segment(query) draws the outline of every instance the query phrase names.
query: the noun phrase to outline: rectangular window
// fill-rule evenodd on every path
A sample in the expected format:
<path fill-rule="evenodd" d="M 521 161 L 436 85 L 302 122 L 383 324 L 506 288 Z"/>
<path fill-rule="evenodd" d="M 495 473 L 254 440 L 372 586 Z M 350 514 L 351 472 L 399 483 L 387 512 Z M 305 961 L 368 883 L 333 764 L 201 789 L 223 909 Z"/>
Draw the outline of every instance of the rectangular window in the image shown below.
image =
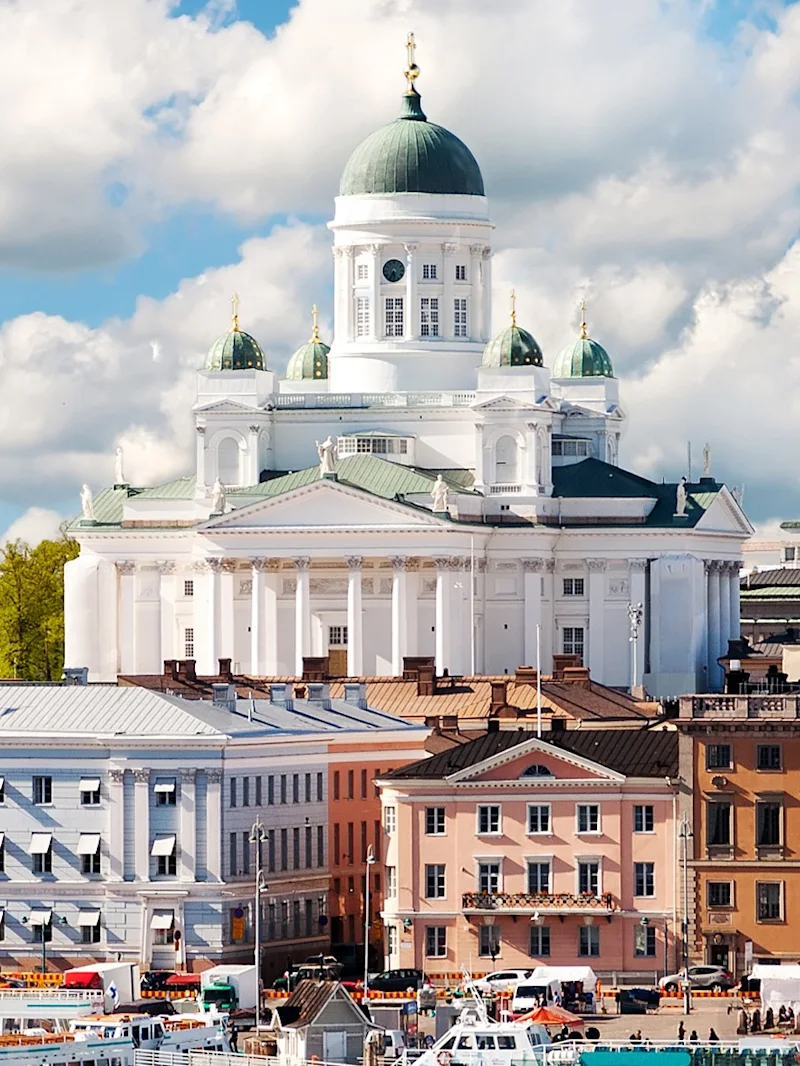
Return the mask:
<path fill-rule="evenodd" d="M 334 771 L 333 776 L 333 797 L 335 801 L 340 799 L 340 771 Z"/>
<path fill-rule="evenodd" d="M 287 775 L 280 775 L 280 803 L 283 805 L 287 803 Z"/>
<path fill-rule="evenodd" d="M 46 923 L 33 925 L 32 930 L 32 938 L 34 943 L 40 943 L 44 940 L 45 944 L 52 941 L 52 921 Z"/>
<path fill-rule="evenodd" d="M 270 806 L 274 805 L 275 801 L 274 775 L 269 775 L 267 781 L 267 804 Z"/>
<path fill-rule="evenodd" d="M 176 876 L 177 866 L 175 853 L 171 855 L 161 855 L 157 857 L 157 874 L 160 876 Z"/>
<path fill-rule="evenodd" d="M 652 833 L 654 830 L 654 807 L 651 805 L 634 805 L 634 832 L 639 833 Z"/>
<path fill-rule="evenodd" d="M 495 894 L 499 892 L 500 874 L 500 861 L 483 862 L 478 864 L 478 889 L 479 893 Z"/>
<path fill-rule="evenodd" d="M 260 807 L 262 806 L 262 779 L 261 775 L 255 776 L 255 806 Z"/>
<path fill-rule="evenodd" d="M 446 927 L 442 926 L 428 926 L 426 929 L 426 957 L 437 958 L 441 958 L 446 956 Z"/>
<path fill-rule="evenodd" d="M 709 881 L 707 884 L 707 904 L 709 908 L 726 908 L 731 906 L 732 896 L 730 882 L 715 882 Z"/>
<path fill-rule="evenodd" d="M 706 806 L 707 820 L 707 844 L 711 846 L 726 846 L 731 844 L 731 802 L 708 801 Z"/>
<path fill-rule="evenodd" d="M 549 894 L 550 890 L 550 866 L 549 862 L 536 861 L 528 861 L 527 868 L 527 891 L 531 894 Z"/>
<path fill-rule="evenodd" d="M 547 926 L 530 925 L 530 929 L 529 954 L 533 957 L 549 957 L 551 953 L 550 942 L 550 928 Z"/>
<path fill-rule="evenodd" d="M 583 627 L 565 627 L 562 631 L 562 649 L 564 654 L 577 656 L 581 665 L 583 664 L 584 646 L 584 631 Z"/>
<path fill-rule="evenodd" d="M 369 267 L 367 263 L 358 263 L 356 267 L 356 279 L 359 281 L 366 281 L 369 277 Z"/>
<path fill-rule="evenodd" d="M 92 925 L 81 925 L 81 943 L 86 944 L 99 943 L 101 939 L 101 930 L 99 922 Z"/>
<path fill-rule="evenodd" d="M 275 829 L 270 829 L 268 833 L 268 872 L 274 873 L 276 869 L 276 836 Z"/>
<path fill-rule="evenodd" d="M 467 281 L 467 269 L 466 265 L 460 264 L 455 264 L 455 280 L 460 281 Z"/>
<path fill-rule="evenodd" d="M 92 854 L 84 854 L 80 856 L 81 860 L 81 870 L 84 875 L 101 874 L 101 855 L 99 847 L 96 852 Z"/>
<path fill-rule="evenodd" d="M 396 808 L 393 806 L 386 806 L 383 811 L 385 832 L 389 835 L 393 835 L 396 831 Z"/>
<path fill-rule="evenodd" d="M 396 897 L 397 889 L 397 871 L 395 866 L 386 866 L 386 895 L 387 899 Z"/>
<path fill-rule="evenodd" d="M 425 810 L 425 833 L 428 835 L 445 835 L 445 807 L 427 807 Z"/>
<path fill-rule="evenodd" d="M 366 769 L 362 769 L 360 777 L 361 795 L 362 800 L 367 798 L 368 784 L 368 775 Z"/>
<path fill-rule="evenodd" d="M 316 798 L 317 802 L 323 802 L 323 772 L 317 772 L 316 777 Z"/>
<path fill-rule="evenodd" d="M 250 846 L 249 831 L 242 832 L 242 868 L 241 872 L 246 875 L 250 873 Z"/>
<path fill-rule="evenodd" d="M 186 659 L 195 659 L 194 631 L 194 627 L 187 627 L 184 631 L 184 655 Z"/>
<path fill-rule="evenodd" d="M 550 804 L 528 804 L 528 824 L 527 833 L 533 835 L 550 833 Z"/>
<path fill-rule="evenodd" d="M 81 805 L 99 805 L 101 797 L 100 784 L 97 779 L 87 779 L 80 782 L 80 801 Z"/>
<path fill-rule="evenodd" d="M 305 826 L 305 868 L 311 868 L 313 864 L 313 830 L 311 826 Z"/>
<path fill-rule="evenodd" d="M 634 955 L 638 957 L 655 957 L 656 953 L 656 931 L 655 927 L 651 925 L 643 926 L 637 923 L 634 927 Z"/>
<path fill-rule="evenodd" d="M 576 832 L 579 834 L 595 834 L 600 832 L 600 808 L 598 804 L 578 804 L 576 812 L 577 818 L 577 825 Z"/>
<path fill-rule="evenodd" d="M 478 822 L 477 831 L 479 835 L 499 835 L 501 822 L 501 809 L 499 805 L 478 805 Z"/>
<path fill-rule="evenodd" d="M 280 868 L 282 872 L 288 870 L 288 829 L 282 828 L 280 831 Z"/>
<path fill-rule="evenodd" d="M 191 579 L 185 579 L 184 582 L 184 597 L 193 597 L 194 591 L 194 581 Z"/>
<path fill-rule="evenodd" d="M 500 954 L 500 941 L 499 928 L 496 926 L 479 926 L 479 956 L 484 957 L 489 957 L 493 960 Z"/>
<path fill-rule="evenodd" d="M 770 744 L 768 745 L 757 745 L 757 770 L 781 770 L 781 745 Z"/>
<path fill-rule="evenodd" d="M 782 803 L 773 801 L 756 801 L 756 844 L 760 847 L 777 846 L 781 844 Z"/>
<path fill-rule="evenodd" d="M 292 865 L 293 869 L 299 869 L 301 866 L 301 841 L 300 828 L 296 826 L 293 830 L 293 860 Z"/>
<path fill-rule="evenodd" d="M 3 804 L 5 801 L 5 779 L 3 776 L 0 780 L 0 804 Z"/>
<path fill-rule="evenodd" d="M 706 746 L 706 769 L 729 769 L 731 766 L 731 744 L 710 744 Z"/>
<path fill-rule="evenodd" d="M 250 781 L 249 777 L 243 777 L 242 782 L 242 807 L 250 807 Z"/>
<path fill-rule="evenodd" d="M 385 335 L 388 337 L 402 337 L 404 330 L 403 297 L 385 298 Z"/>
<path fill-rule="evenodd" d="M 340 851 L 340 823 L 335 823 L 333 827 L 333 862 L 335 866 L 340 865 L 341 854 Z"/>
<path fill-rule="evenodd" d="M 757 920 L 761 922 L 778 921 L 782 920 L 782 882 L 759 882 L 756 887 L 757 903 Z"/>
<path fill-rule="evenodd" d="M 445 864 L 425 865 L 425 896 L 429 899 L 440 899 L 445 897 Z"/>
<path fill-rule="evenodd" d="M 578 861 L 578 890 L 580 895 L 597 895 L 599 888 L 599 862 L 595 860 Z"/>
<path fill-rule="evenodd" d="M 368 842 L 367 837 L 367 823 L 362 820 L 360 829 L 361 845 L 361 862 L 364 863 L 367 857 Z"/>
<path fill-rule="evenodd" d="M 299 774 L 293 774 L 292 785 L 292 802 L 296 804 L 300 802 L 300 781 Z"/>
<path fill-rule="evenodd" d="M 158 777 L 155 781 L 154 789 L 157 806 L 176 806 L 177 783 L 175 778 L 164 778 Z"/>
<path fill-rule="evenodd" d="M 347 799 L 354 799 L 355 794 L 354 789 L 354 770 L 349 770 L 347 777 Z"/>
<path fill-rule="evenodd" d="M 39 853 L 33 855 L 33 862 L 32 869 L 34 874 L 43 874 L 52 873 L 52 844 L 45 852 Z"/>
<path fill-rule="evenodd" d="M 356 337 L 367 337 L 370 333 L 370 303 L 368 298 L 358 297 L 355 302 L 356 306 Z"/>
<path fill-rule="evenodd" d="M 373 823 L 373 849 L 375 858 L 377 862 L 381 861 L 382 828 L 380 820 L 375 820 Z"/>
<path fill-rule="evenodd" d="M 467 319 L 467 298 L 456 298 L 454 301 L 454 312 L 453 333 L 456 338 L 462 337 L 466 339 L 468 326 Z"/>
<path fill-rule="evenodd" d="M 584 578 L 563 578 L 563 596 L 584 596 Z"/>
<path fill-rule="evenodd" d="M 0 874 L 5 872 L 5 839 L 4 835 L 1 841 L 0 839 Z M 0 922 L 2 919 L 2 915 L 0 915 Z"/>
<path fill-rule="evenodd" d="M 238 836 L 236 832 L 231 832 L 229 838 L 229 875 L 236 876 L 238 872 Z"/>
<path fill-rule="evenodd" d="M 317 827 L 317 867 L 324 867 L 325 863 L 324 844 L 324 826 L 321 825 Z"/>
<path fill-rule="evenodd" d="M 420 303 L 420 335 L 423 337 L 435 337 L 439 336 L 439 302 L 438 298 L 432 298 L 422 297 Z"/>
<path fill-rule="evenodd" d="M 353 865 L 354 861 L 354 822 L 347 822 L 347 859 L 348 865 Z"/>
<path fill-rule="evenodd" d="M 306 803 L 312 803 L 312 775 L 309 773 L 305 773 L 305 781 L 304 794 Z"/>
<path fill-rule="evenodd" d="M 578 955 L 584 957 L 597 957 L 600 953 L 600 930 L 598 926 L 584 926 L 579 927 L 579 942 Z"/>
<path fill-rule="evenodd" d="M 636 862 L 634 865 L 634 895 L 638 897 L 650 897 L 655 895 L 654 876 L 654 862 Z"/>
<path fill-rule="evenodd" d="M 237 778 L 231 777 L 229 784 L 229 807 L 232 809 L 237 807 Z"/>
<path fill-rule="evenodd" d="M 398 950 L 398 928 L 395 924 L 386 926 L 387 946 L 387 954 L 391 956 L 396 954 Z"/>
<path fill-rule="evenodd" d="M 422 271 L 422 276 L 423 280 L 437 280 L 437 264 L 423 264 Z"/>
<path fill-rule="evenodd" d="M 49 776 L 33 776 L 33 803 L 39 805 L 46 805 L 52 803 L 52 778 Z"/>

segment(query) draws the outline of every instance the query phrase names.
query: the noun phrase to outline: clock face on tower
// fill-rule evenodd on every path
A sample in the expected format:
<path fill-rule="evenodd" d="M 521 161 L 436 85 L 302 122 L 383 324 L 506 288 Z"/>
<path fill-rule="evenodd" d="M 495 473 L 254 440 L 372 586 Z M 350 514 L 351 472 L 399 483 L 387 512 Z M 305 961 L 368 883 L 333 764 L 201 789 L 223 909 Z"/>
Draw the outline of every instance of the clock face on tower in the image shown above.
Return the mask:
<path fill-rule="evenodd" d="M 390 282 L 399 282 L 403 277 L 405 272 L 405 268 L 402 262 L 396 259 L 391 259 L 386 262 L 383 267 L 383 274 L 386 280 Z"/>

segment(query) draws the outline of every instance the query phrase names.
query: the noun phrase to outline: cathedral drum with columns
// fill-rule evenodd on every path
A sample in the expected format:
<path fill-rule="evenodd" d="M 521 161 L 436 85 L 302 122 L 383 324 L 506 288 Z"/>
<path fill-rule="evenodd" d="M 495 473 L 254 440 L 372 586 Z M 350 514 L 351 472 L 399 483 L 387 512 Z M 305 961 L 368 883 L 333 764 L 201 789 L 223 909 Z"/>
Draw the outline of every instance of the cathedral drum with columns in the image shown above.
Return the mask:
<path fill-rule="evenodd" d="M 88 667 L 91 680 L 112 680 L 119 674 L 158 673 L 164 659 L 194 659 L 199 674 L 217 675 L 219 658 L 231 658 L 235 672 L 257 676 L 301 674 L 306 657 L 326 657 L 331 676 L 399 675 L 406 656 L 433 656 L 439 674 L 505 673 L 524 663 L 551 672 L 555 655 L 589 668 L 593 678 L 612 687 L 642 686 L 655 697 L 720 688 L 723 673 L 716 661 L 739 631 L 738 573 L 742 543 L 753 531 L 732 493 L 707 472 L 696 483 L 654 483 L 619 467 L 619 441 L 625 418 L 609 354 L 588 332 L 584 313 L 580 334 L 550 360 L 517 320 L 513 297 L 507 327 L 491 334 L 491 225 L 480 167 L 466 145 L 423 112 L 412 43 L 399 116 L 365 138 L 345 165 L 332 223 L 334 263 L 334 337 L 330 347 L 320 336 L 315 310 L 311 337 L 291 357 L 283 379 L 270 368 L 261 345 L 240 327 L 236 297 L 231 329 L 214 343 L 197 377 L 195 473 L 151 488 L 126 484 L 119 455 L 116 484 L 94 495 L 84 487 L 83 513 L 69 528 L 82 550 L 65 571 L 67 664 Z"/>

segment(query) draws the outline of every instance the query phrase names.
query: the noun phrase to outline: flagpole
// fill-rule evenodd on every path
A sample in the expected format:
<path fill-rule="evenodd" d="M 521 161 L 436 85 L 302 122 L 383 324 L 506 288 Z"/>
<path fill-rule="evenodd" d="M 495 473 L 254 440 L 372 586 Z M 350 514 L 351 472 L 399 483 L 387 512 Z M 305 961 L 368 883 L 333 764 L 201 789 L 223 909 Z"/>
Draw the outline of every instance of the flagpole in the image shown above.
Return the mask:
<path fill-rule="evenodd" d="M 537 737 L 541 739 L 542 733 L 542 704 L 541 673 L 540 624 L 537 623 L 536 630 L 536 652 L 537 674 Z"/>
<path fill-rule="evenodd" d="M 475 622 L 475 566 L 474 543 L 474 534 L 470 539 L 470 613 L 471 635 L 470 641 L 471 661 L 471 675 L 476 677 L 476 671 Z"/>

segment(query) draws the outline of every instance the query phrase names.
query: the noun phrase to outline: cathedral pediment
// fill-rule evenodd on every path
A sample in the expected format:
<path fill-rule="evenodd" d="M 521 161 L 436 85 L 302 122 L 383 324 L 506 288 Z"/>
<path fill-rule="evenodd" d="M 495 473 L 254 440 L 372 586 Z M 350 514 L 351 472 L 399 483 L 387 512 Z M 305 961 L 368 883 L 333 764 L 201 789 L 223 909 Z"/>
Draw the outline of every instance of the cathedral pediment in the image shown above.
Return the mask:
<path fill-rule="evenodd" d="M 528 412 L 537 410 L 540 406 L 537 404 L 519 400 L 504 394 L 474 405 L 472 410 L 486 412 Z"/>
<path fill-rule="evenodd" d="M 708 532 L 732 533 L 740 536 L 749 536 L 753 534 L 754 529 L 736 500 L 726 486 L 721 486 L 710 502 L 702 501 L 705 505 L 705 511 L 694 527 L 699 531 Z M 703 490 L 693 489 L 693 497 L 701 496 Z"/>
<path fill-rule="evenodd" d="M 250 415 L 259 409 L 248 404 L 244 404 L 229 400 L 221 400 L 203 404 L 196 404 L 194 408 L 194 412 L 202 412 L 206 414 L 223 415 L 231 415 L 233 416 L 245 414 Z"/>

